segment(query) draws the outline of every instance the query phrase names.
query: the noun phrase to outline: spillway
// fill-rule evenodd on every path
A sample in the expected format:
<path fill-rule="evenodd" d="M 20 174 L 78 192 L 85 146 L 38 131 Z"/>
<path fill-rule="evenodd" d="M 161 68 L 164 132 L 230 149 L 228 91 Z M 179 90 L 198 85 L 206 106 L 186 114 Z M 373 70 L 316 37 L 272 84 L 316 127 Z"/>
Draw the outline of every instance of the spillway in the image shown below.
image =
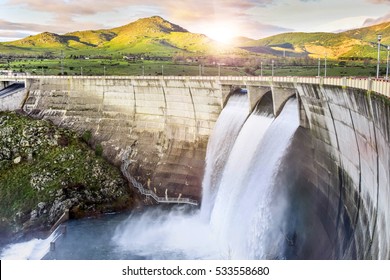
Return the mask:
<path fill-rule="evenodd" d="M 236 150 L 230 154 L 229 161 L 235 166 L 225 170 L 217 199 L 212 213 L 211 224 L 222 241 L 227 242 L 220 247 L 228 249 L 232 258 L 243 259 L 269 258 L 269 254 L 267 247 L 270 243 L 276 246 L 279 241 L 275 239 L 275 223 L 280 217 L 276 216 L 284 205 L 278 205 L 278 211 L 273 212 L 275 185 L 275 174 L 291 142 L 292 137 L 299 124 L 296 101 L 291 100 L 286 105 L 283 111 L 272 123 L 271 117 L 256 116 L 254 120 L 249 119 L 240 133 Z M 278 254 L 272 258 L 283 258 L 284 256 Z M 252 140 L 255 144 L 249 144 Z"/>
<path fill-rule="evenodd" d="M 206 156 L 206 166 L 202 186 L 202 213 L 205 218 L 209 216 L 214 204 L 214 202 L 227 161 L 242 127 L 248 116 L 248 99 L 246 95 L 233 95 L 220 115 L 209 141 Z"/>

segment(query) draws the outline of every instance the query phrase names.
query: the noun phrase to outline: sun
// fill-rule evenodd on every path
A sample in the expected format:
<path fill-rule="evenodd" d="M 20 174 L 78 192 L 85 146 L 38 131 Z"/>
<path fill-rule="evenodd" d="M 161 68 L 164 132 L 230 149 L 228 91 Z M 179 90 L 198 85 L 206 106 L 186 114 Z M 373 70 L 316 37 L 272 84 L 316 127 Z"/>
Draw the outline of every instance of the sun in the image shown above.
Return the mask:
<path fill-rule="evenodd" d="M 215 40 L 216 41 L 226 44 L 228 44 L 232 43 L 233 38 L 237 36 L 237 27 L 230 23 L 217 23 L 219 24 L 214 24 L 209 26 L 205 32 L 207 36 Z"/>

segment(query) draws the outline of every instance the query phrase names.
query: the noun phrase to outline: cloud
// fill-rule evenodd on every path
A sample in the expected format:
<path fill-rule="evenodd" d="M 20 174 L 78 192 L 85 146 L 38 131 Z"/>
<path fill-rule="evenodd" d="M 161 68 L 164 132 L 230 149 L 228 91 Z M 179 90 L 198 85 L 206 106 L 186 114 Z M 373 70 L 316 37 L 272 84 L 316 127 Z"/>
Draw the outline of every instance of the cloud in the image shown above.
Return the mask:
<path fill-rule="evenodd" d="M 20 30 L 39 31 L 45 30 L 45 28 L 49 28 L 47 27 L 49 26 L 45 25 L 30 23 L 19 23 L 7 21 L 0 19 L 0 30 Z"/>
<path fill-rule="evenodd" d="M 119 9 L 123 9 L 129 7 L 135 7 L 140 6 L 140 0 L 113 0 L 107 1 L 85 0 L 60 0 L 56 1 L 38 0 L 7 0 L 6 4 L 14 6 L 22 7 L 29 10 L 52 13 L 55 17 L 66 17 L 70 18 L 79 15 L 94 15 L 101 13 L 111 12 Z M 157 7 L 162 11 L 166 13 L 172 12 L 174 13 L 179 12 L 192 13 L 197 14 L 203 12 L 215 12 L 219 9 L 224 10 L 229 9 L 231 10 L 236 9 L 240 10 L 245 9 L 249 9 L 255 7 L 263 7 L 273 3 L 276 0 L 262 0 L 258 1 L 254 0 L 243 0 L 239 1 L 233 0 L 198 0 L 200 1 L 186 0 L 179 1 L 175 0 L 144 0 L 141 5 L 144 6 Z M 202 13 L 205 17 L 207 14 Z"/>
<path fill-rule="evenodd" d="M 1 37 L 4 38 L 22 38 L 32 35 L 28 33 L 19 32 L 5 31 L 6 32 L 0 31 L 0 39 Z"/>
<path fill-rule="evenodd" d="M 390 13 L 387 14 L 381 17 L 377 18 L 372 18 L 366 19 L 364 23 L 363 22 L 363 26 L 370 26 L 383 23 L 385 22 L 389 22 L 390 20 Z"/>
<path fill-rule="evenodd" d="M 287 28 L 282 27 L 274 25 L 264 24 L 260 22 L 254 20 L 250 20 L 242 23 L 243 30 L 244 30 L 242 35 L 244 35 L 250 37 L 254 39 L 258 39 L 270 36 L 281 33 L 294 31 L 293 29 Z M 245 30 L 247 30 L 250 32 L 245 32 Z"/>
<path fill-rule="evenodd" d="M 31 23 L 19 23 L 15 22 L 7 21 L 0 19 L 0 30 L 8 31 L 12 30 L 13 31 L 24 31 L 19 34 L 27 34 L 29 35 L 47 31 L 55 33 L 65 33 L 69 31 L 69 28 L 71 28 L 71 31 L 76 31 L 81 26 L 77 23 L 71 20 L 67 22 L 66 26 L 64 25 L 41 24 Z M 83 23 L 83 29 L 100 29 L 104 27 L 99 24 L 85 22 L 87 23 Z M 13 37 L 16 38 L 23 38 L 21 37 Z"/>
<path fill-rule="evenodd" d="M 55 1 L 39 0 L 6 0 L 5 6 L 16 8 L 27 15 L 31 12 L 36 12 L 45 15 L 41 17 L 46 19 L 45 24 L 40 25 L 28 24 L 8 24 L 12 30 L 48 31 L 58 33 L 64 33 L 77 30 L 82 26 L 82 30 L 102 28 L 109 28 L 126 24 L 140 17 L 147 17 L 155 15 L 159 15 L 172 22 L 180 25 L 185 28 L 194 32 L 202 33 L 198 27 L 200 22 L 206 22 L 206 23 L 230 21 L 239 23 L 246 26 L 251 26 L 254 22 L 252 17 L 249 12 L 256 8 L 263 8 L 276 3 L 276 0 L 202 0 L 195 1 L 191 0 L 183 0 L 179 1 L 175 0 L 145 0 L 141 1 L 137 0 L 111 0 L 107 1 L 85 0 L 59 0 Z M 278 27 L 274 27 L 270 25 L 263 25 L 255 22 L 255 24 L 265 30 L 283 30 Z M 113 19 L 108 22 L 107 18 Z"/>
<path fill-rule="evenodd" d="M 390 0 L 365 0 L 371 3 L 378 4 L 390 4 Z"/>

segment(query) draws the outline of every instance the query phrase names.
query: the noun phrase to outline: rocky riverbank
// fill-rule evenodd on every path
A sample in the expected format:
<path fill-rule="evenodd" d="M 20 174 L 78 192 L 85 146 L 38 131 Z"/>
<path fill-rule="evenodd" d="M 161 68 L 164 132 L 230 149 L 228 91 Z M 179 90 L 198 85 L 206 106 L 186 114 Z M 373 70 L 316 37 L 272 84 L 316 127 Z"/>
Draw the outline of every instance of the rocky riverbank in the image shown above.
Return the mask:
<path fill-rule="evenodd" d="M 135 207 L 140 201 L 138 196 L 123 177 L 118 169 L 107 163 L 101 156 L 101 147 L 96 146 L 94 151 L 78 135 L 67 130 L 58 128 L 45 120 L 35 120 L 16 113 L 0 113 L 0 243 L 28 232 L 48 230 L 66 210 L 70 209 L 70 217 L 76 218 L 127 209 Z"/>

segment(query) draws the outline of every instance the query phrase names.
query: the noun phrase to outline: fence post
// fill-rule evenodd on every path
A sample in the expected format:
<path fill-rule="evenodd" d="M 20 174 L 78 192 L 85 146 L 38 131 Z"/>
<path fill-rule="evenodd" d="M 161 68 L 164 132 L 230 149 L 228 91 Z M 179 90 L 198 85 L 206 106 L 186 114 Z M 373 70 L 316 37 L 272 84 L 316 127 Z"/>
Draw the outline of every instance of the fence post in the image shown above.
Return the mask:
<path fill-rule="evenodd" d="M 367 84 L 367 91 L 370 92 L 372 91 L 372 80 L 369 78 L 368 77 Z"/>
<path fill-rule="evenodd" d="M 55 251 L 55 242 L 50 242 L 50 250 L 51 252 Z"/>

